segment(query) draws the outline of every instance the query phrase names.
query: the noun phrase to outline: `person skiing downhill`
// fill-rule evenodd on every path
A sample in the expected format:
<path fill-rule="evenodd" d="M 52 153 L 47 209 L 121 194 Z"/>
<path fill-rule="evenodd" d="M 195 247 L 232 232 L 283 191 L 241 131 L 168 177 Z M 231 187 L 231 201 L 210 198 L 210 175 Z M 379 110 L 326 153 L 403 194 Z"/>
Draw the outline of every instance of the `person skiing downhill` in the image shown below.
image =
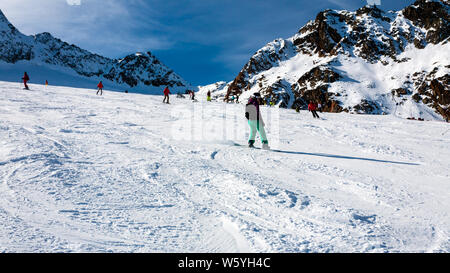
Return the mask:
<path fill-rule="evenodd" d="M 169 103 L 169 97 L 170 91 L 168 87 L 166 86 L 163 92 L 164 94 L 163 104 L 164 103 L 170 104 Z M 167 103 L 166 101 L 167 98 Z"/>
<path fill-rule="evenodd" d="M 313 117 L 316 118 L 320 118 L 316 111 L 317 109 L 317 105 L 313 102 L 311 100 L 308 106 L 308 110 L 311 112 L 312 112 Z"/>
<path fill-rule="evenodd" d="M 25 89 L 28 90 L 29 90 L 29 88 L 27 84 L 27 83 L 30 79 L 27 73 L 28 72 L 24 72 L 24 75 L 22 79 L 24 84 Z"/>
<path fill-rule="evenodd" d="M 256 133 L 258 131 L 263 145 L 263 149 L 270 149 L 264 127 L 265 125 L 262 118 L 260 111 L 261 98 L 260 93 L 254 93 L 252 97 L 250 97 L 246 106 L 246 110 L 245 117 L 247 118 L 250 129 L 250 133 L 248 142 L 250 148 L 253 148 L 255 143 Z"/>
<path fill-rule="evenodd" d="M 207 93 L 207 101 L 210 102 L 211 102 L 211 93 L 209 90 Z"/>
<path fill-rule="evenodd" d="M 98 95 L 100 91 L 100 96 L 102 95 L 103 91 L 103 87 L 104 87 L 102 83 L 102 82 L 101 80 L 97 86 L 98 88 L 96 95 Z"/>

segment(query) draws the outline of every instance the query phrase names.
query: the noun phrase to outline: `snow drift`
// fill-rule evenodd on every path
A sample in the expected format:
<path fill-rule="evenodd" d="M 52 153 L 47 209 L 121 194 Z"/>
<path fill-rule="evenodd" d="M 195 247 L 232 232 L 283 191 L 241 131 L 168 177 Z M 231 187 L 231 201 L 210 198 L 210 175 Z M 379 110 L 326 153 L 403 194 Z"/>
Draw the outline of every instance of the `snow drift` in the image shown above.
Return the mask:
<path fill-rule="evenodd" d="M 0 252 L 426 252 L 450 252 L 450 164 L 450 133 L 448 124 L 436 121 L 421 122 L 380 115 L 320 114 L 325 120 L 316 120 L 306 111 L 297 112 L 285 109 L 262 107 L 270 144 L 275 151 L 252 150 L 235 144 L 246 145 L 246 124 L 243 105 L 218 102 L 191 103 L 188 99 L 171 98 L 171 105 L 163 104 L 160 96 L 105 91 L 103 97 L 95 96 L 95 90 L 30 84 L 31 91 L 23 91 L 17 83 L 0 82 L 0 243 Z"/>

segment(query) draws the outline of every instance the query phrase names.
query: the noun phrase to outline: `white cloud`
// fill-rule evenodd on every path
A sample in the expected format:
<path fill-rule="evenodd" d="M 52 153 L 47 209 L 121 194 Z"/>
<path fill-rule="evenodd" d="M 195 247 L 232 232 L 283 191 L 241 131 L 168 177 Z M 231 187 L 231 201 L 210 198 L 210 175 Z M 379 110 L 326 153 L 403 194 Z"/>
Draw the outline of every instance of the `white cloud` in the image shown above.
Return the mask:
<path fill-rule="evenodd" d="M 81 0 L 66 0 L 67 4 L 73 6 L 73 5 L 77 5 L 77 6 L 81 5 Z"/>
<path fill-rule="evenodd" d="M 381 4 L 381 0 L 367 0 L 367 4 L 370 5 L 376 5 L 380 6 Z"/>
<path fill-rule="evenodd" d="M 145 1 L 135 0 L 33 0 L 0 0 L 0 8 L 13 25 L 26 35 L 32 35 L 43 32 L 49 32 L 54 36 L 71 44 L 75 44 L 92 52 L 111 57 L 119 57 L 126 52 L 165 49 L 173 46 L 173 42 L 163 32 L 157 35 L 152 32 L 155 28 L 163 30 L 164 26 L 152 21 L 148 14 L 151 10 L 146 9 L 146 15 L 138 14 L 129 8 L 133 4 L 137 6 L 147 4 Z"/>

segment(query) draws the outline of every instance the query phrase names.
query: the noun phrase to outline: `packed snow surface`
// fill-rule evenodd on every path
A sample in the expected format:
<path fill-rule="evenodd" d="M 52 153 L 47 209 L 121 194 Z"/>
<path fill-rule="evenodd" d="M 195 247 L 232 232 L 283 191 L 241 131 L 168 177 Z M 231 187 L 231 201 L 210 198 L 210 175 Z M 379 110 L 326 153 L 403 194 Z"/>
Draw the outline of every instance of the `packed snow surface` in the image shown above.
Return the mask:
<path fill-rule="evenodd" d="M 318 113 L 323 119 L 313 119 L 309 112 L 262 107 L 272 151 L 246 148 L 247 126 L 242 105 L 200 101 L 195 103 L 171 95 L 171 105 L 163 104 L 160 96 L 105 91 L 102 97 L 95 95 L 96 90 L 30 84 L 31 91 L 23 90 L 19 83 L 0 82 L 0 252 L 450 252 L 450 125 L 437 121 L 422 122 L 402 119 L 391 116 L 378 116 Z"/>

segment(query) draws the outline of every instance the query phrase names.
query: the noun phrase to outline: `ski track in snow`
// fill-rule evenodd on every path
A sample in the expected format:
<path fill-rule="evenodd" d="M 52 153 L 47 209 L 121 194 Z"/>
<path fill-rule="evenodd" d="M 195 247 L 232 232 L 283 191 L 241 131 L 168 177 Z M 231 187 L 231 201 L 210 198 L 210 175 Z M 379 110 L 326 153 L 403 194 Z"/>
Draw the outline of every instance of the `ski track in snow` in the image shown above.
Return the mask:
<path fill-rule="evenodd" d="M 444 122 L 421 122 L 405 120 L 389 116 L 376 116 L 321 113 L 327 120 L 314 120 L 307 111 L 280 110 L 280 145 L 272 151 L 245 148 L 246 139 L 235 139 L 199 141 L 175 140 L 171 137 L 172 123 L 189 117 L 171 115 L 176 106 L 197 107 L 188 100 L 171 97 L 171 105 L 161 104 L 162 97 L 129 93 L 105 92 L 103 97 L 96 96 L 94 90 L 32 85 L 30 91 L 24 91 L 15 83 L 0 82 L 2 97 L 0 104 L 0 252 L 361 252 L 450 252 L 450 191 L 449 138 L 442 135 L 449 128 Z M 202 105 L 212 111 L 207 121 L 224 125 L 223 104 L 214 102 Z M 226 114 L 244 122 L 242 105 L 231 105 Z M 274 138 L 269 126 L 269 140 Z M 277 111 L 273 109 L 263 107 L 263 111 Z"/>

